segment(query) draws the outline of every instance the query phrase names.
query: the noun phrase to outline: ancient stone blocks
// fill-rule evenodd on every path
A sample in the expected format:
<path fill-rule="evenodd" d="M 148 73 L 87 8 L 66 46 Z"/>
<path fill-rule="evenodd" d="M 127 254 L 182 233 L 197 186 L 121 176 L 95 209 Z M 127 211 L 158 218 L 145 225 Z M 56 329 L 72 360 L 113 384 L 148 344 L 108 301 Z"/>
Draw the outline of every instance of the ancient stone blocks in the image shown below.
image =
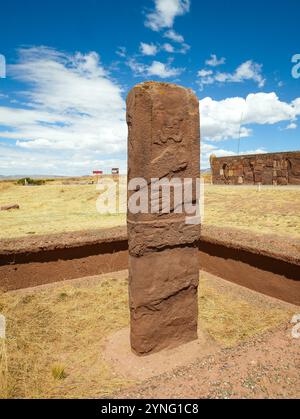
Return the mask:
<path fill-rule="evenodd" d="M 246 156 L 238 156 L 217 158 L 215 157 L 211 159 L 211 165 L 213 181 L 214 184 L 257 184 L 261 183 L 265 185 L 273 185 L 271 184 L 286 185 L 291 184 L 300 185 L 300 152 L 288 152 L 284 153 L 279 153 L 265 154 Z"/>
<path fill-rule="evenodd" d="M 189 178 L 195 181 L 199 176 L 200 163 L 199 104 L 198 99 L 191 91 L 172 84 L 150 82 L 137 85 L 129 94 L 127 100 L 127 121 L 129 130 L 128 147 L 128 182 L 138 178 L 145 179 L 149 206 L 144 213 L 132 213 L 129 208 L 128 214 L 129 262 L 129 292 L 131 323 L 131 343 L 133 351 L 139 355 L 145 355 L 169 347 L 197 339 L 197 293 L 199 274 L 197 244 L 200 234 L 200 226 L 186 223 L 186 213 L 177 211 L 174 199 L 171 199 L 171 207 L 169 213 L 163 213 L 160 193 L 152 195 L 150 191 L 151 180 L 165 179 L 172 180 Z M 150 210 L 153 202 L 158 204 L 159 211 L 154 213 Z M 192 191 L 191 203 L 196 203 L 196 192 Z M 134 194 L 137 190 L 129 190 L 128 199 Z"/>

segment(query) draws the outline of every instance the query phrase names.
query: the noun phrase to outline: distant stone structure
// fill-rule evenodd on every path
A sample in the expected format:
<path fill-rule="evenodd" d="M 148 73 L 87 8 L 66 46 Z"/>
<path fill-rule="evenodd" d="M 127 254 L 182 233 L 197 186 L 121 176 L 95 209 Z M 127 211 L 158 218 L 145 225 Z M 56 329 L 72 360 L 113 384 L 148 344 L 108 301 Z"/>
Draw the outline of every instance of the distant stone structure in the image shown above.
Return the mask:
<path fill-rule="evenodd" d="M 251 184 L 274 185 L 300 185 L 300 152 L 282 152 L 278 153 L 273 153 L 253 155 L 249 155 L 226 157 L 217 158 L 213 154 L 210 159 L 213 184 L 223 184 L 234 185 Z"/>
<path fill-rule="evenodd" d="M 131 348 L 138 355 L 147 355 L 169 347 L 173 347 L 197 339 L 197 330 L 198 308 L 197 294 L 199 279 L 198 250 L 198 242 L 200 235 L 200 225 L 190 225 L 186 223 L 186 214 L 178 213 L 174 210 L 169 213 L 143 213 L 133 214 L 128 210 L 129 268 L 129 298 L 131 321 Z M 129 132 L 128 143 L 128 181 L 142 177 L 150 190 L 151 179 L 182 179 L 187 178 L 195 180 L 199 177 L 200 151 L 199 101 L 192 91 L 173 84 L 150 82 L 135 86 L 127 97 L 127 120 Z M 160 193 L 153 197 L 149 192 L 148 199 L 149 209 L 154 202 L 160 204 Z M 129 191 L 129 200 L 135 191 Z"/>

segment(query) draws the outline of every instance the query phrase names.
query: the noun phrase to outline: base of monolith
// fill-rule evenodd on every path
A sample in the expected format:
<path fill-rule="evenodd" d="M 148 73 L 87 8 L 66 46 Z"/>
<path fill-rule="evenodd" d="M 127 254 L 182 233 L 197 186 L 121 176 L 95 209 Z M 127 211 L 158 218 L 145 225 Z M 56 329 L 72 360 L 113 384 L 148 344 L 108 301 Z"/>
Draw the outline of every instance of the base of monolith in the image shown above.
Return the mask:
<path fill-rule="evenodd" d="M 130 337 L 132 349 L 137 355 L 142 356 L 157 352 L 163 349 L 175 347 L 198 339 L 197 330 L 198 306 L 197 292 L 199 280 L 198 251 L 197 247 L 180 247 L 155 253 L 146 254 L 141 257 L 130 256 L 130 276 L 129 280 L 130 290 L 130 300 L 131 330 Z"/>
<path fill-rule="evenodd" d="M 200 329 L 198 331 L 198 339 L 174 348 L 166 349 L 157 353 L 152 354 L 145 357 L 141 357 L 132 352 L 130 341 L 130 328 L 125 328 L 109 336 L 105 341 L 104 346 L 103 357 L 105 361 L 109 366 L 115 376 L 125 378 L 129 380 L 145 380 L 169 372 L 173 370 L 190 364 L 197 360 L 202 359 L 215 353 L 219 350 L 219 346 L 211 339 L 207 333 Z"/>

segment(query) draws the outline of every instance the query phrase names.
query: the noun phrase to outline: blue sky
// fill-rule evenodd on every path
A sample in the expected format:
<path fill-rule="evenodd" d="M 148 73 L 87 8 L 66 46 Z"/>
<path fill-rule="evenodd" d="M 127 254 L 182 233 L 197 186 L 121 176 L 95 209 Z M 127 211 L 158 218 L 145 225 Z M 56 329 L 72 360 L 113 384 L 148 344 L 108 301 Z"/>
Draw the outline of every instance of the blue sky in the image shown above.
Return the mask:
<path fill-rule="evenodd" d="M 125 122 L 125 99 L 129 89 L 138 82 L 152 80 L 175 82 L 194 89 L 200 100 L 202 146 L 202 168 L 208 167 L 209 154 L 230 155 L 238 151 L 238 139 L 241 134 L 240 153 L 300 150 L 300 78 L 292 78 L 292 56 L 300 54 L 299 33 L 300 1 L 296 0 L 281 2 L 252 0 L 251 4 L 237 1 L 213 0 L 209 2 L 197 0 L 93 0 L 77 1 L 55 0 L 42 2 L 34 0 L 20 1 L 12 0 L 1 5 L 0 52 L 6 59 L 6 78 L 0 78 L 0 174 L 45 174 L 78 175 L 90 173 L 94 169 L 108 170 L 117 166 L 126 171 L 127 128 Z"/>

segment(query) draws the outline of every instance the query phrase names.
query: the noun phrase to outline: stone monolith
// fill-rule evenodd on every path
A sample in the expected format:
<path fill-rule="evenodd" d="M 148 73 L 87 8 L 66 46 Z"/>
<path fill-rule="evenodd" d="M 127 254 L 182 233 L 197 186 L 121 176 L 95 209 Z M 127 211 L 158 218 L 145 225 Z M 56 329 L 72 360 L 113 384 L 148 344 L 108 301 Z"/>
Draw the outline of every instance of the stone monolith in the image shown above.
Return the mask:
<path fill-rule="evenodd" d="M 175 206 L 174 191 L 171 187 L 171 207 L 169 212 L 164 214 L 161 193 L 151 192 L 151 179 L 162 180 L 192 179 L 195 184 L 200 174 L 200 146 L 199 101 L 191 90 L 173 84 L 149 82 L 136 85 L 130 92 L 127 99 L 128 147 L 128 180 L 129 184 L 128 201 L 137 191 L 141 192 L 141 186 L 132 189 L 131 182 L 138 178 L 143 178 L 147 185 L 143 187 L 148 201 L 148 211 L 134 213 L 128 208 L 129 270 L 129 298 L 131 321 L 131 348 L 138 355 L 145 355 L 182 344 L 197 339 L 197 323 L 198 313 L 197 294 L 199 277 L 198 254 L 198 242 L 200 235 L 200 224 L 188 224 L 186 211 L 181 212 Z M 153 213 L 151 210 L 153 202 L 159 205 L 160 211 Z M 196 204 L 196 190 L 194 186 L 191 203 Z"/>

